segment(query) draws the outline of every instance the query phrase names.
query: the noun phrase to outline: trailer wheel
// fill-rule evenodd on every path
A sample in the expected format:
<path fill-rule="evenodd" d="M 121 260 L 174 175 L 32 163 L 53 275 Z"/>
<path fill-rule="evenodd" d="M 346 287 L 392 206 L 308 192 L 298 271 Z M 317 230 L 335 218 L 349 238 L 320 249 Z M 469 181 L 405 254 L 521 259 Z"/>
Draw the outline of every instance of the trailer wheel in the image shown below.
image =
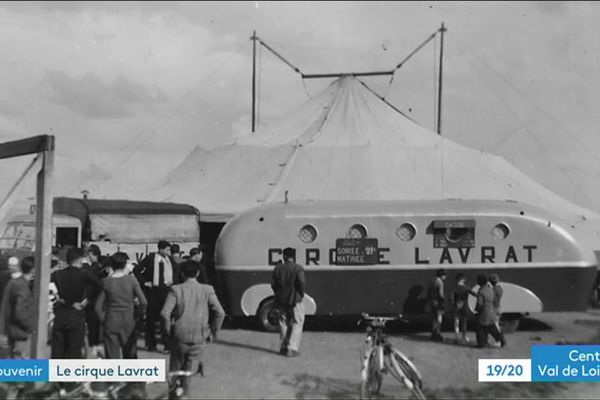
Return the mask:
<path fill-rule="evenodd" d="M 279 327 L 274 306 L 274 301 L 272 297 L 271 297 L 264 300 L 260 305 L 257 312 L 257 316 L 260 328 L 268 332 L 274 332 L 278 331 Z"/>
<path fill-rule="evenodd" d="M 514 333 L 518 328 L 520 324 L 522 318 L 522 314 L 507 314 L 502 316 L 500 322 L 500 327 L 503 333 Z"/>

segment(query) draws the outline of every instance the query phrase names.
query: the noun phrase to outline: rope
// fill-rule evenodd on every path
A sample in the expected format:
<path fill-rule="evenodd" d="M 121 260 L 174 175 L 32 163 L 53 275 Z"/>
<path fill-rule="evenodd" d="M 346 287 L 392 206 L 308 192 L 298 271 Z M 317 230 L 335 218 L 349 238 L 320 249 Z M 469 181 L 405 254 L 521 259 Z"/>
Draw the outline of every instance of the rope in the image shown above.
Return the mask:
<path fill-rule="evenodd" d="M 103 163 L 99 166 L 102 168 L 114 161 L 114 167 L 108 171 L 110 175 L 99 183 L 96 189 L 98 189 L 112 178 L 112 173 L 124 163 L 127 159 L 141 148 L 145 143 L 149 139 L 160 132 L 157 128 L 170 120 L 173 116 L 177 114 L 186 103 L 188 99 L 218 72 L 246 45 L 245 41 L 227 55 L 227 57 L 219 66 L 214 69 L 201 81 L 193 88 L 179 98 L 171 109 L 167 111 L 133 137 L 114 157 L 110 157 Z M 128 151 L 128 147 L 132 145 L 141 137 L 143 141 Z M 82 183 L 78 187 L 79 190 L 85 183 Z M 123 158 L 119 159 L 120 154 L 123 154 Z"/>
<path fill-rule="evenodd" d="M 3 221 L 6 213 L 4 212 L 9 200 L 11 200 L 14 194 L 20 187 L 23 182 L 29 174 L 36 164 L 40 158 L 40 156 L 36 155 L 31 162 L 25 169 L 7 193 L 4 198 L 0 206 L 0 221 Z"/>
<path fill-rule="evenodd" d="M 495 69 L 467 45 L 463 42 L 457 39 L 453 33 L 453 38 L 463 46 L 464 46 L 465 50 L 479 60 L 491 71 L 499 78 L 516 92 L 524 99 L 535 108 L 559 127 L 563 132 L 574 140 L 590 153 L 590 155 L 600 161 L 600 157 L 593 153 L 593 147 L 585 143 L 577 136 L 572 133 L 565 127 L 558 120 L 528 97 L 523 91 L 514 85 L 499 72 Z"/>
<path fill-rule="evenodd" d="M 305 79 L 301 79 L 303 86 L 305 92 L 309 99 L 312 99 L 312 96 L 310 94 L 306 84 Z"/>
<path fill-rule="evenodd" d="M 297 73 L 301 75 L 302 75 L 302 72 L 296 67 L 286 59 L 268 45 L 261 39 L 257 37 L 257 39 L 262 46 L 263 46 L 278 58 L 292 69 Z"/>
<path fill-rule="evenodd" d="M 356 78 L 363 86 L 378 98 L 381 100 L 391 108 L 406 118 L 412 121 L 413 122 L 417 123 L 416 121 L 409 116 L 402 112 L 402 111 L 386 100 L 372 89 L 363 81 L 360 79 Z"/>
<path fill-rule="evenodd" d="M 527 126 L 527 124 L 522 121 L 519 115 L 507 101 L 495 91 L 490 82 L 475 68 L 473 68 L 483 82 L 490 90 L 504 105 L 513 115 L 517 121 L 519 121 L 521 127 L 538 145 L 554 162 L 553 163 L 558 169 L 561 174 L 568 180 L 590 205 L 594 204 L 580 186 L 570 177 L 568 172 L 561 167 L 560 164 L 555 161 L 551 152 L 546 147 Z M 457 43 L 455 46 L 469 63 L 474 67 L 474 66 L 469 60 L 465 53 Z M 520 130 L 520 129 L 510 134 L 509 137 Z"/>
<path fill-rule="evenodd" d="M 395 74 L 391 74 L 390 79 L 388 83 L 388 84 L 385 95 L 381 98 L 385 100 L 386 97 L 388 97 L 390 89 L 391 89 L 392 83 L 393 83 Z"/>
<path fill-rule="evenodd" d="M 387 103 L 385 99 L 388 97 L 394 78 L 395 72 L 399 69 L 410 59 L 419 51 L 433 39 L 435 39 L 439 30 L 438 30 L 432 34 L 416 48 L 410 53 L 399 63 L 396 66 L 391 72 L 391 76 L 384 96 L 377 96 L 382 100 L 391 106 L 391 104 Z M 392 106 L 395 110 L 399 112 L 406 117 L 408 117 L 402 113 L 394 107 Z M 434 48 L 434 55 L 435 53 L 435 46 Z M 435 74 L 435 67 L 434 69 L 434 76 Z M 434 83 L 435 81 L 435 75 L 434 77 Z M 434 40 L 434 45 L 436 42 Z M 435 95 L 434 98 L 435 101 Z"/>
<path fill-rule="evenodd" d="M 407 56 L 395 67 L 393 71 L 395 71 L 402 67 L 405 63 L 430 41 L 437 36 L 438 30 L 431 35 L 422 43 Z"/>
<path fill-rule="evenodd" d="M 309 99 L 313 99 L 309 92 L 304 79 L 304 75 L 299 68 L 298 68 L 290 62 L 261 39 L 257 37 L 256 38 L 261 45 L 260 56 L 262 64 L 262 47 L 264 47 L 293 70 L 300 75 L 304 90 Z M 283 44 L 279 46 L 284 47 Z"/>

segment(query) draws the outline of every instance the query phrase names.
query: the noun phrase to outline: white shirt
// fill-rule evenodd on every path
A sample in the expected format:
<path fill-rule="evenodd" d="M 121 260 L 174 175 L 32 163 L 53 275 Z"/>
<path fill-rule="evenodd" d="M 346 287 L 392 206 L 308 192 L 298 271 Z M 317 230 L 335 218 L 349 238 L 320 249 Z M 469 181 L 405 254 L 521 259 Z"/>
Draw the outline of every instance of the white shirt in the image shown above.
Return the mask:
<path fill-rule="evenodd" d="M 160 265 L 159 267 L 160 262 L 164 262 L 164 274 L 163 272 L 164 284 L 169 287 L 173 282 L 173 277 L 172 279 L 173 272 L 171 263 L 169 257 L 164 257 L 158 253 L 155 253 L 154 263 L 153 286 L 159 286 L 159 279 Z"/>

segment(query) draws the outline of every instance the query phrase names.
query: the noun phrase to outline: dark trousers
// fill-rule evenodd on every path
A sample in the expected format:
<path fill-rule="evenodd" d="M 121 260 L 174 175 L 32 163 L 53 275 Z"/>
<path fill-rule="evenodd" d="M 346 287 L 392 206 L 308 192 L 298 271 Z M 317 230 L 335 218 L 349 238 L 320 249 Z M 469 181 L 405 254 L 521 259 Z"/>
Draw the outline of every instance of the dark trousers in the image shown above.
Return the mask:
<path fill-rule="evenodd" d="M 477 347 L 483 347 L 488 344 L 488 334 L 490 334 L 496 341 L 500 342 L 504 341 L 504 337 L 496 324 L 492 323 L 491 325 L 484 325 L 478 324 L 476 332 Z"/>
<path fill-rule="evenodd" d="M 87 327 L 87 331 L 88 341 L 89 346 L 96 346 L 100 344 L 100 334 L 101 324 L 96 313 L 94 309 L 94 301 L 87 306 L 85 310 L 85 315 Z"/>
<path fill-rule="evenodd" d="M 107 359 L 137 359 L 137 333 L 134 329 L 130 335 L 124 338 L 123 335 L 118 332 L 104 332 L 104 346 Z"/>
<path fill-rule="evenodd" d="M 160 287 L 152 287 L 146 290 L 148 303 L 146 316 L 145 331 L 145 344 L 147 348 L 155 348 L 157 344 L 156 335 L 156 325 L 160 320 L 160 313 L 164 304 L 169 290 L 166 286 Z M 162 327 L 161 330 L 161 343 L 166 345 L 166 340 Z"/>
<path fill-rule="evenodd" d="M 205 342 L 199 343 L 183 343 L 178 341 L 174 338 L 169 338 L 169 345 L 170 354 L 169 365 L 169 371 L 187 370 L 188 371 L 197 372 L 199 366 L 202 362 L 202 356 L 206 345 Z"/>
<path fill-rule="evenodd" d="M 56 310 L 56 316 L 54 320 L 51 338 L 51 358 L 56 359 L 81 359 L 85 336 L 85 315 L 83 311 L 79 311 L 72 309 L 63 308 Z"/>
<path fill-rule="evenodd" d="M 31 348 L 31 336 L 27 339 L 23 340 L 19 339 L 18 340 L 10 337 L 8 337 L 8 341 L 10 349 L 11 354 L 11 358 L 16 359 L 29 359 L 31 354 L 30 350 Z"/>

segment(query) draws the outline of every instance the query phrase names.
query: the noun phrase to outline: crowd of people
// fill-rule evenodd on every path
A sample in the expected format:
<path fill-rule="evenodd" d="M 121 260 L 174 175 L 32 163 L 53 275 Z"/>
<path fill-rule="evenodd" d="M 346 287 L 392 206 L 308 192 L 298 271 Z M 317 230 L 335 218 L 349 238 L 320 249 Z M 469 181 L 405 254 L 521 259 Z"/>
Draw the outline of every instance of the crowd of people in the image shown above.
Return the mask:
<path fill-rule="evenodd" d="M 169 353 L 169 370 L 203 371 L 202 354 L 206 343 L 215 340 L 226 315 L 213 287 L 209 283 L 209 275 L 202 261 L 203 247 L 193 248 L 188 255 L 182 255 L 178 246 L 161 240 L 157 246 L 157 251 L 149 254 L 137 266 L 131 263 L 127 254 L 122 252 L 102 257 L 99 247 L 92 245 L 86 248 L 69 248 L 66 254 L 66 265 L 56 260 L 51 275 L 51 328 L 49 340 L 52 358 L 65 359 L 85 358 L 83 351 L 86 334 L 92 355 L 112 359 L 136 359 L 138 334 L 143 330 L 146 350 Z M 33 287 L 34 273 L 34 257 L 24 257 L 20 262 L 12 256 L 8 261 L 8 269 L 0 270 L 0 328 L 7 335 L 11 358 L 29 358 L 31 334 L 35 328 Z M 478 347 L 486 347 L 490 333 L 500 348 L 507 344 L 499 326 L 503 290 L 497 274 L 477 276 L 478 291 L 474 292 L 467 284 L 463 273 L 457 273 L 455 289 L 448 298 L 453 316 L 456 341 L 462 343 L 470 342 L 467 333 L 468 304 L 469 295 L 476 298 L 476 339 Z M 274 294 L 274 313 L 280 328 L 280 354 L 290 357 L 298 357 L 304 319 L 303 303 L 305 280 L 303 267 L 295 262 L 295 251 L 290 248 L 283 250 L 284 261 L 273 268 L 271 283 Z M 432 313 L 432 340 L 443 341 L 441 333 L 442 320 L 447 310 L 444 283 L 448 273 L 443 269 L 439 269 L 429 284 L 427 300 Z"/>
<path fill-rule="evenodd" d="M 496 340 L 495 346 L 503 347 L 507 344 L 500 327 L 500 318 L 502 313 L 501 306 L 503 291 L 498 274 L 492 274 L 488 277 L 481 274 L 477 275 L 478 292 L 474 292 L 466 283 L 466 279 L 463 273 L 457 273 L 456 278 L 456 286 L 449 300 L 454 321 L 455 338 L 457 343 L 466 343 L 470 341 L 467 332 L 467 320 L 469 316 L 468 297 L 472 296 L 476 297 L 475 309 L 476 331 L 476 339 L 477 347 L 481 348 L 488 345 L 489 334 Z M 444 341 L 441 331 L 443 317 L 447 310 L 444 283 L 448 273 L 443 269 L 438 269 L 428 288 L 428 303 L 432 313 L 432 328 L 431 339 L 435 341 Z"/>
<path fill-rule="evenodd" d="M 103 256 L 95 244 L 84 249 L 73 247 L 66 250 L 66 263 L 53 256 L 50 289 L 50 328 L 49 341 L 51 359 L 85 359 L 84 349 L 89 348 L 93 355 L 109 359 L 137 359 L 138 331 L 144 331 L 147 351 L 158 351 L 157 342 L 163 347 L 159 351 L 169 354 L 169 370 L 192 369 L 202 372 L 201 356 L 205 344 L 215 339 L 226 315 L 212 286 L 208 284 L 209 278 L 206 267 L 201 262 L 204 249 L 200 246 L 192 249 L 188 255 L 181 254 L 178 246 L 160 240 L 156 253 L 150 254 L 134 267 L 126 253 L 118 252 L 110 256 Z M 30 358 L 31 336 L 35 328 L 33 282 L 34 278 L 34 257 L 25 257 L 20 261 L 15 257 L 9 257 L 7 269 L 0 270 L 0 328 L 7 338 L 11 358 Z M 88 346 L 84 345 L 87 333 Z"/>

